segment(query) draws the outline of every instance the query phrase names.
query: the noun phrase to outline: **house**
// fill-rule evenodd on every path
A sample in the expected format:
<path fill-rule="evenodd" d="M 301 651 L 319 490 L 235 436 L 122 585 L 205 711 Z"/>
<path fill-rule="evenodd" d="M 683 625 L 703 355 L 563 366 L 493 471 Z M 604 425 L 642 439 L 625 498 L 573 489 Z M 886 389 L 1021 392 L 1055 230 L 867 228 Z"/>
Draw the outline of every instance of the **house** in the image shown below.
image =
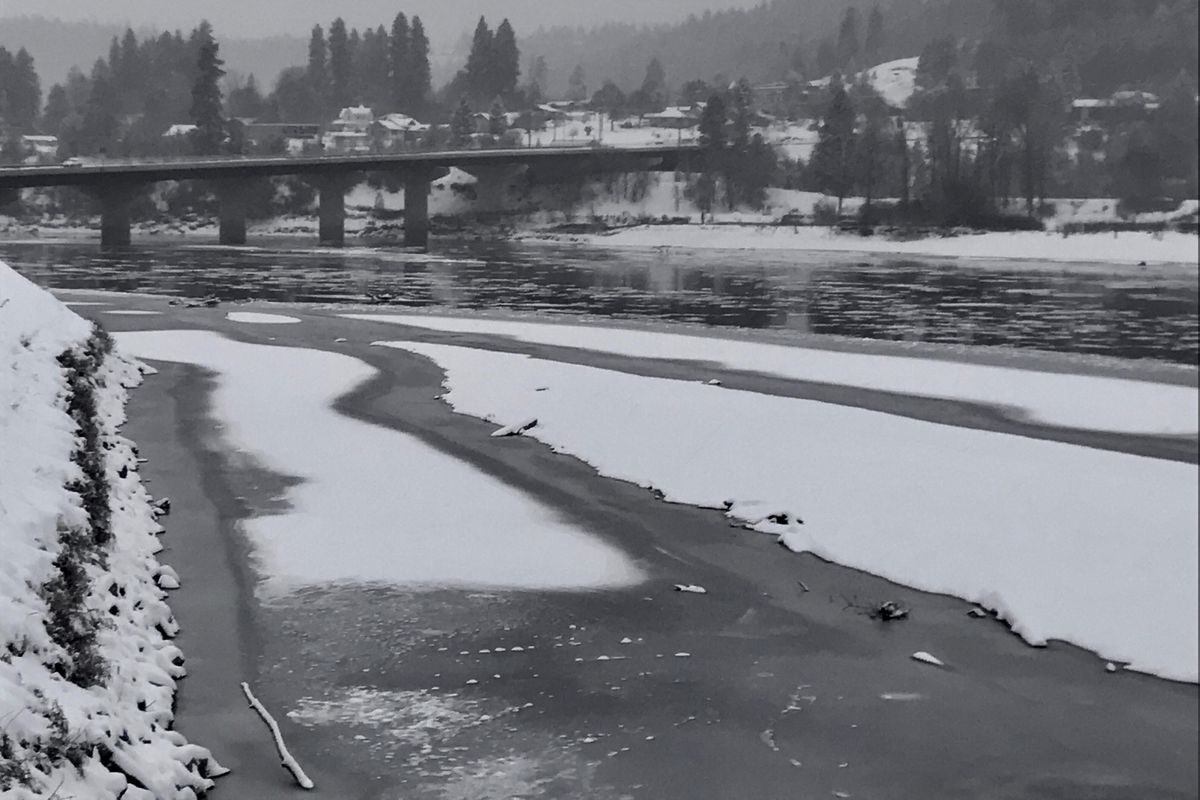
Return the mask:
<path fill-rule="evenodd" d="M 698 126 L 703 111 L 697 106 L 693 107 L 683 106 L 672 106 L 666 108 L 662 111 L 645 115 L 643 119 L 648 126 L 683 130 Z"/>
<path fill-rule="evenodd" d="M 390 150 L 415 145 L 430 131 L 431 126 L 401 113 L 391 113 L 383 116 L 373 122 L 369 129 L 373 143 L 379 149 Z"/>
<path fill-rule="evenodd" d="M 307 147 L 318 145 L 320 141 L 320 126 L 315 123 L 271 123 L 249 122 L 242 125 L 242 132 L 245 143 L 253 149 L 261 151 L 274 151 L 280 148 L 290 154 L 299 154 Z"/>
<path fill-rule="evenodd" d="M 57 155 L 59 143 L 57 136 L 49 135 L 23 135 L 20 139 L 21 146 L 28 152 L 40 157 L 53 157 Z"/>
<path fill-rule="evenodd" d="M 1099 124 L 1118 124 L 1148 120 L 1160 107 L 1160 101 L 1157 96 L 1147 92 L 1137 91 L 1119 91 L 1107 98 L 1078 98 L 1072 102 L 1070 113 L 1072 122 L 1080 125 Z"/>
<path fill-rule="evenodd" d="M 370 152 L 372 148 L 371 127 L 376 120 L 370 108 L 365 106 L 342 108 L 338 118 L 329 124 L 321 142 L 325 150 L 329 152 L 343 154 Z"/>

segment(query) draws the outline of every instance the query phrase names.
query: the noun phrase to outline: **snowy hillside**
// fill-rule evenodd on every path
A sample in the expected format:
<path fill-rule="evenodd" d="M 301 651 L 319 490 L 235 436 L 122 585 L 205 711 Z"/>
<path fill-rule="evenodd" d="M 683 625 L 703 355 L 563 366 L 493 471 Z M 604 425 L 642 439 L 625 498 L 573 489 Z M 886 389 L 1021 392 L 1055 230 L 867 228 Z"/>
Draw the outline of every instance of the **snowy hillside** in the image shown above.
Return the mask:
<path fill-rule="evenodd" d="M 140 799 L 193 797 L 214 786 L 210 779 L 223 771 L 207 751 L 172 731 L 175 681 L 185 674 L 179 649 L 168 641 L 177 628 L 160 585 L 177 585 L 172 571 L 155 560 L 160 529 L 138 475 L 134 446 L 119 435 L 127 389 L 140 381 L 139 365 L 110 351 L 111 341 L 50 295 L 0 263 L 0 522 L 0 796 L 7 798 L 63 797 Z"/>
<path fill-rule="evenodd" d="M 889 105 L 896 108 L 904 108 L 916 91 L 916 75 L 919 57 L 911 57 L 882 63 L 846 79 L 847 84 L 854 83 L 864 78 Z M 832 76 L 827 77 L 811 82 L 811 86 L 823 87 L 828 85 Z"/>

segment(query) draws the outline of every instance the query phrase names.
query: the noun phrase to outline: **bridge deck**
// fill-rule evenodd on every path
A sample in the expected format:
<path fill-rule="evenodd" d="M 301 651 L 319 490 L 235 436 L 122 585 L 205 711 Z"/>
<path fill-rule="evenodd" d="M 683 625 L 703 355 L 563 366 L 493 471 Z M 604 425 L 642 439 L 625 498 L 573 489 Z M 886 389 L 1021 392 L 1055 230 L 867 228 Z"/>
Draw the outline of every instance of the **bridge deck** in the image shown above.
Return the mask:
<path fill-rule="evenodd" d="M 241 178 L 291 174 L 334 174 L 357 171 L 387 171 L 416 172 L 456 167 L 521 165 L 574 166 L 584 171 L 611 170 L 628 162 L 630 169 L 674 170 L 681 155 L 699 150 L 696 144 L 665 144 L 635 147 L 571 146 L 439 151 L 328 156 L 237 156 L 150 160 L 146 159 L 106 160 L 91 164 L 22 166 L 0 168 L 0 189 L 69 185 L 88 186 L 127 182 L 140 183 L 164 180 Z"/>

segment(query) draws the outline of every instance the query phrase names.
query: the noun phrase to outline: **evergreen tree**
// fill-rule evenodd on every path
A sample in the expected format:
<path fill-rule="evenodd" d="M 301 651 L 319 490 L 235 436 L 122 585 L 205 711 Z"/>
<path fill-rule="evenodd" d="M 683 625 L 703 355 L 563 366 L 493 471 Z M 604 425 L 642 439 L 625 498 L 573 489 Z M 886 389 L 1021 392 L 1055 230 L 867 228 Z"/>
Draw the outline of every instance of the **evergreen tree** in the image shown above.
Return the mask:
<path fill-rule="evenodd" d="M 196 79 L 192 89 L 191 117 L 197 127 L 192 136 L 194 152 L 199 155 L 212 155 L 220 152 L 226 136 L 226 123 L 222 113 L 222 98 L 220 82 L 225 73 L 222 60 L 218 57 L 219 45 L 211 36 L 201 43 L 198 58 Z"/>
<path fill-rule="evenodd" d="M 0 110 L 9 126 L 19 131 L 30 132 L 35 130 L 41 109 L 41 89 L 33 58 L 23 46 L 11 60 L 11 66 L 0 84 L 0 93 L 3 97 Z"/>
<path fill-rule="evenodd" d="M 255 76 L 251 74 L 244 84 L 236 86 L 229 91 L 226 104 L 229 116 L 233 118 L 257 118 L 263 113 L 265 106 L 265 101 L 259 89 Z"/>
<path fill-rule="evenodd" d="M 860 53 L 859 30 L 859 16 L 857 8 L 851 7 L 847 9 L 840 25 L 837 46 L 838 67 L 845 68 L 851 65 Z"/>
<path fill-rule="evenodd" d="M 529 72 L 529 82 L 527 86 L 526 93 L 529 104 L 535 106 L 543 102 L 548 72 L 548 68 L 544 56 L 539 56 L 532 61 Z"/>
<path fill-rule="evenodd" d="M 489 112 L 489 132 L 495 137 L 500 137 L 508 130 L 505 106 L 498 96 L 493 102 Z"/>
<path fill-rule="evenodd" d="M 466 98 L 463 97 L 455 111 L 451 121 L 451 145 L 457 147 L 465 147 L 471 143 L 474 132 L 473 112 Z"/>
<path fill-rule="evenodd" d="M 423 24 L 419 16 L 414 16 L 411 23 L 410 72 L 409 88 L 412 113 L 422 113 L 432 90 L 432 84 L 430 58 L 430 44 Z"/>
<path fill-rule="evenodd" d="M 324 119 L 326 108 L 324 101 L 317 93 L 306 70 L 300 66 L 283 70 L 277 78 L 274 90 L 271 95 L 277 120 L 281 122 L 294 122 L 313 123 Z"/>
<path fill-rule="evenodd" d="M 352 89 L 352 61 L 349 38 L 345 22 L 340 16 L 331 24 L 328 40 L 331 112 L 335 113 L 339 110 L 350 105 L 353 100 L 351 93 Z"/>
<path fill-rule="evenodd" d="M 506 17 L 497 28 L 493 40 L 493 55 L 494 89 L 496 94 L 503 98 L 512 98 L 516 91 L 520 71 L 519 64 L 520 56 L 515 33 L 509 21 Z"/>
<path fill-rule="evenodd" d="M 885 43 L 885 35 L 883 14 L 878 5 L 872 8 L 868 23 L 868 28 L 864 48 L 867 57 L 873 65 L 879 60 Z"/>
<path fill-rule="evenodd" d="M 367 29 L 363 36 L 356 70 L 360 76 L 361 92 L 360 97 L 363 103 L 380 112 L 392 105 L 392 94 L 390 42 L 388 32 L 380 25 L 373 29 Z"/>
<path fill-rule="evenodd" d="M 72 111 L 66 91 L 62 84 L 55 84 L 50 90 L 47 96 L 45 108 L 43 112 L 40 126 L 41 130 L 50 135 L 58 135 L 63 124 Z"/>
<path fill-rule="evenodd" d="M 317 100 L 314 116 L 328 116 L 328 107 L 327 100 L 329 93 L 329 84 L 328 49 L 324 33 L 320 25 L 315 25 L 312 30 L 309 43 L 306 76 L 311 92 L 311 96 Z M 287 78 L 290 93 L 294 93 L 293 87 L 290 81 L 296 76 L 292 75 Z"/>
<path fill-rule="evenodd" d="M 834 43 L 831 39 L 827 38 L 821 41 L 818 48 L 817 61 L 817 70 L 821 76 L 828 76 L 839 69 L 837 50 Z"/>
<path fill-rule="evenodd" d="M 698 173 L 695 183 L 689 187 L 689 193 L 703 216 L 711 211 L 716 201 L 718 186 L 718 177 L 725 166 L 727 157 L 727 111 L 723 98 L 715 92 L 708 98 L 700 120 L 698 129 L 701 148 Z"/>
<path fill-rule="evenodd" d="M 399 12 L 393 20 L 389 42 L 390 77 L 392 90 L 391 99 L 397 110 L 404 111 L 411 109 L 413 102 L 412 71 L 412 36 L 408 20 L 404 12 Z"/>
<path fill-rule="evenodd" d="M 834 87 L 819 129 L 819 135 L 810 166 L 818 189 L 826 193 L 835 195 L 838 199 L 838 213 L 840 216 L 844 198 L 852 188 L 853 178 L 854 135 L 855 112 L 850 97 L 842 85 L 838 82 Z"/>
<path fill-rule="evenodd" d="M 644 114 L 662 110 L 667 103 L 665 71 L 659 59 L 655 57 L 650 60 L 641 86 L 630 96 L 630 103 L 635 111 L 640 114 Z"/>
<path fill-rule="evenodd" d="M 586 74 L 581 64 L 577 64 L 570 76 L 568 83 L 568 91 L 567 100 L 580 101 L 586 100 L 588 95 L 586 79 Z"/>
<path fill-rule="evenodd" d="M 476 102 L 486 102 L 495 96 L 494 52 L 493 43 L 494 36 L 485 19 L 481 16 L 474 31 L 471 48 L 465 68 L 466 89 L 470 98 Z"/>
<path fill-rule="evenodd" d="M 702 151 L 706 153 L 716 153 L 724 150 L 728 143 L 727 128 L 727 113 L 725 104 L 720 94 L 714 93 L 708 98 L 698 126 L 699 140 Z"/>
<path fill-rule="evenodd" d="M 73 152 L 80 154 L 110 154 L 115 152 L 119 123 L 116 116 L 116 94 L 107 65 L 101 60 L 95 64 L 89 79 L 89 91 L 78 134 L 77 148 Z"/>
<path fill-rule="evenodd" d="M 592 96 L 591 103 L 593 108 L 607 114 L 611 119 L 621 116 L 624 112 L 627 101 L 626 96 L 616 84 L 611 81 L 605 81 L 602 87 Z"/>

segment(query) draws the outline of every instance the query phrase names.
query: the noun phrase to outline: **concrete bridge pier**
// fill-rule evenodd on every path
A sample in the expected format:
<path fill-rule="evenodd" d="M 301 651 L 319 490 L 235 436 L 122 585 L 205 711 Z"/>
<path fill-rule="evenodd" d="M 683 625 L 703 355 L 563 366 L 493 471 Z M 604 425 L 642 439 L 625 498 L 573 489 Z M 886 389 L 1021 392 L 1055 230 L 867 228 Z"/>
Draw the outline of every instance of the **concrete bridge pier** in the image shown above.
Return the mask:
<path fill-rule="evenodd" d="M 131 211 L 137 184 L 114 182 L 98 187 L 94 192 L 99 202 L 101 214 L 100 230 L 102 248 L 115 247 L 125 247 L 131 245 Z"/>
<path fill-rule="evenodd" d="M 431 173 L 420 171 L 406 174 L 404 178 L 404 246 L 411 248 L 428 249 L 429 229 L 429 196 L 433 177 Z"/>
<path fill-rule="evenodd" d="M 217 181 L 216 190 L 219 207 L 219 242 L 224 245 L 244 245 L 247 240 L 247 205 L 248 185 L 246 181 L 233 179 Z"/>
<path fill-rule="evenodd" d="M 321 176 L 318 183 L 318 205 L 319 241 L 321 245 L 342 246 L 345 240 L 345 193 L 350 179 L 343 174 Z"/>

